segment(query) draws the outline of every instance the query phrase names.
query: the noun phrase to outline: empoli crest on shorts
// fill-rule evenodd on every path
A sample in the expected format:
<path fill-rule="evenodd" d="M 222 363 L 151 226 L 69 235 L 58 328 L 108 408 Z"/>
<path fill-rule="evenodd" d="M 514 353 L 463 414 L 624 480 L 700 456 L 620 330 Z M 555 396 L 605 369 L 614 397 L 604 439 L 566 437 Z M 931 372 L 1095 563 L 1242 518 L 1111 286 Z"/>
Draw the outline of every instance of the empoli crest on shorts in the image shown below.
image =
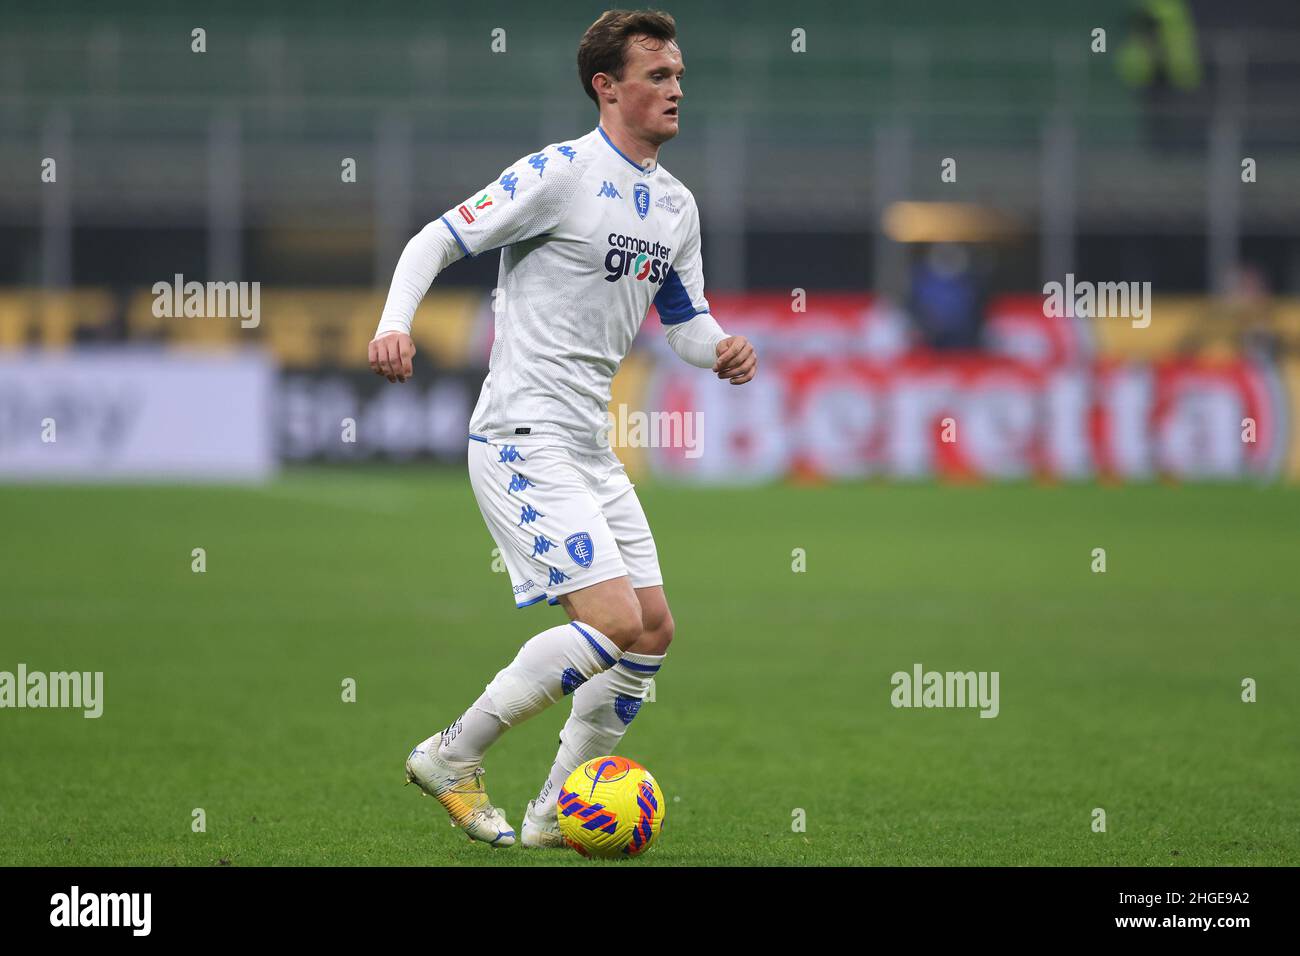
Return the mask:
<path fill-rule="evenodd" d="M 573 533 L 565 539 L 565 547 L 572 560 L 581 567 L 585 569 L 591 567 L 594 556 L 594 546 L 590 536 L 586 531 Z"/>

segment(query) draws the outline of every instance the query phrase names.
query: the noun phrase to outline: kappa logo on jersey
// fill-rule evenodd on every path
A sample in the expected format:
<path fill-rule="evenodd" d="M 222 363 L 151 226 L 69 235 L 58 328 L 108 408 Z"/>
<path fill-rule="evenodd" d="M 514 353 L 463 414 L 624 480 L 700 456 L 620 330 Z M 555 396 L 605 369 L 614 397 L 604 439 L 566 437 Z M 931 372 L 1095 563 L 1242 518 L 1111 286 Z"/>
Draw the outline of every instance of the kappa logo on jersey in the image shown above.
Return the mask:
<path fill-rule="evenodd" d="M 657 241 L 652 243 L 636 237 L 610 233 L 606 239 L 611 247 L 605 256 L 606 281 L 615 282 L 621 278 L 630 275 L 639 281 L 647 281 L 657 284 L 665 280 L 669 270 L 668 262 L 671 249 L 663 246 Z"/>
<path fill-rule="evenodd" d="M 515 193 L 518 183 L 518 178 L 513 172 L 507 171 L 503 175 L 499 181 L 499 185 L 509 193 L 512 200 L 515 198 Z"/>
<path fill-rule="evenodd" d="M 621 195 L 613 184 L 608 181 L 602 181 L 602 185 L 596 197 L 603 197 L 619 199 Z"/>
<path fill-rule="evenodd" d="M 542 176 L 544 168 L 548 159 L 542 152 L 529 158 L 528 162 L 530 166 L 537 170 L 539 177 Z"/>
<path fill-rule="evenodd" d="M 571 163 L 576 156 L 576 151 L 570 146 L 565 145 L 556 147 L 558 153 L 567 158 Z"/>
<path fill-rule="evenodd" d="M 574 533 L 565 539 L 565 546 L 568 553 L 574 562 L 583 568 L 590 568 L 594 557 L 594 547 L 589 534 L 585 531 Z"/>
<path fill-rule="evenodd" d="M 639 217 L 644 220 L 648 214 L 650 206 L 650 195 L 648 186 L 643 183 L 636 183 L 633 189 L 634 204 Z"/>

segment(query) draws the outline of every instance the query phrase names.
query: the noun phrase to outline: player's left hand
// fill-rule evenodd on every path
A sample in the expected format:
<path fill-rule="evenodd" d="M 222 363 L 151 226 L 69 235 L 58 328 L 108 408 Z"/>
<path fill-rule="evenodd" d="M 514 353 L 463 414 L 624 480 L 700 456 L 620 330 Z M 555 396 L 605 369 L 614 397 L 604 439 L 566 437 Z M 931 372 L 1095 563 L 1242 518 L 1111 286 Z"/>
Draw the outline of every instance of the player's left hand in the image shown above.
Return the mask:
<path fill-rule="evenodd" d="M 755 376 L 758 360 L 754 348 L 744 336 L 731 336 L 720 341 L 717 347 L 717 361 L 712 369 L 720 379 L 729 379 L 732 384 L 739 385 L 750 381 Z"/>

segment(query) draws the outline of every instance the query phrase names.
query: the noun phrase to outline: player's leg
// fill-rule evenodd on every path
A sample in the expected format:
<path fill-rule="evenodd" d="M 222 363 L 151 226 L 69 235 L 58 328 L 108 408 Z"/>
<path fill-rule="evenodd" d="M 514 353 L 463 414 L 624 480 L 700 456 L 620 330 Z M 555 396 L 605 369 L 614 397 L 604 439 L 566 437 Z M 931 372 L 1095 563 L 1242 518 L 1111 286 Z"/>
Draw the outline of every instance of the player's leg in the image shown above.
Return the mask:
<path fill-rule="evenodd" d="M 605 516 L 629 572 L 629 580 L 638 603 L 642 632 L 620 659 L 619 664 L 579 686 L 574 693 L 571 714 L 561 732 L 559 748 L 549 774 L 537 798 L 528 805 L 521 836 L 524 847 L 563 846 L 555 819 L 555 805 L 561 785 L 575 768 L 590 759 L 617 752 L 623 736 L 638 713 L 663 662 L 673 635 L 674 623 L 664 592 L 655 545 L 643 510 L 621 464 L 615 459 L 603 474 L 596 491 Z M 560 598 L 571 617 L 585 612 L 585 608 Z"/>
<path fill-rule="evenodd" d="M 610 593 L 603 602 L 587 608 L 573 621 L 542 631 L 525 643 L 512 662 L 496 674 L 479 698 L 450 726 L 418 745 L 407 760 L 408 779 L 415 780 L 449 810 L 455 823 L 465 828 L 472 838 L 499 845 L 512 845 L 515 837 L 499 810 L 492 807 L 478 778 L 484 773 L 480 765 L 487 749 L 509 729 L 531 717 L 614 665 L 623 653 L 621 645 L 631 646 L 641 627 L 634 617 L 620 618 L 618 593 Z M 589 590 L 617 592 L 614 582 L 602 582 Z M 590 625 L 589 621 L 599 621 L 603 627 Z M 626 578 L 617 579 L 626 587 Z"/>
<path fill-rule="evenodd" d="M 520 841 L 524 847 L 561 847 L 565 845 L 558 829 L 555 806 L 562 785 L 574 769 L 591 759 L 618 752 L 622 739 L 646 698 L 672 639 L 674 625 L 662 585 L 634 589 L 642 614 L 642 635 L 622 656 L 618 664 L 585 682 L 574 691 L 571 713 L 562 730 L 558 749 L 548 776 L 537 798 L 528 803 Z M 582 612 L 562 597 L 561 602 L 571 617 Z"/>
<path fill-rule="evenodd" d="M 562 448 L 536 448 L 510 454 L 505 446 L 484 445 L 471 455 L 471 480 L 477 501 L 514 582 L 547 581 L 543 591 L 577 609 L 569 623 L 547 629 L 525 643 L 509 666 L 499 672 L 476 703 L 444 732 L 443 752 L 448 758 L 468 762 L 480 762 L 486 750 L 506 729 L 529 718 L 610 666 L 641 636 L 641 612 L 614 539 L 580 469 Z M 582 549 L 565 543 L 582 540 Z"/>
<path fill-rule="evenodd" d="M 619 664 L 582 685 L 575 693 L 571 718 L 575 724 L 585 725 L 581 734 L 575 737 L 576 760 L 568 770 L 593 757 L 616 753 L 618 745 L 649 694 L 655 676 L 661 667 L 674 634 L 674 623 L 662 585 L 634 588 L 641 614 L 641 635 L 620 657 Z"/>
<path fill-rule="evenodd" d="M 487 750 L 505 731 L 531 717 L 616 663 L 637 638 L 641 629 L 634 610 L 620 611 L 620 589 L 612 582 L 603 582 L 588 589 L 609 592 L 601 599 L 609 603 L 591 604 L 569 622 L 546 629 L 525 642 L 509 665 L 499 671 L 472 706 L 443 732 L 441 752 L 448 759 L 460 762 L 480 763 Z M 629 608 L 636 608 L 634 597 Z"/>
<path fill-rule="evenodd" d="M 583 757 L 579 762 L 613 752 L 649 692 L 651 684 L 663 663 L 674 633 L 674 621 L 666 599 L 656 546 L 643 508 L 623 465 L 613 453 L 609 451 L 595 493 L 624 563 L 637 599 L 641 623 L 641 635 L 625 652 L 618 668 L 583 686 L 581 698 L 575 694 L 574 713 L 588 723 L 602 726 L 609 731 L 581 748 L 583 752 L 605 744 L 607 748 Z"/>
<path fill-rule="evenodd" d="M 675 625 L 662 585 L 635 588 L 642 615 L 642 634 L 636 643 L 627 650 L 643 655 L 665 656 L 673 638 Z"/>
<path fill-rule="evenodd" d="M 548 580 L 557 596 L 568 588 L 592 590 L 597 596 L 583 601 L 581 613 L 571 622 L 544 630 L 526 642 L 510 663 L 499 671 L 480 696 L 455 721 L 414 748 L 407 760 L 407 776 L 440 802 L 473 839 L 509 846 L 515 837 L 500 811 L 491 805 L 480 780 L 484 753 L 506 730 L 536 714 L 589 679 L 611 667 L 640 635 L 640 612 L 612 537 L 579 474 L 567 465 L 564 454 L 540 448 L 523 455 L 506 447 L 472 442 L 469 455 L 471 481 L 477 502 L 511 574 L 515 594 L 535 580 Z M 553 546 L 577 527 L 585 548 L 577 550 L 583 564 L 549 554 Z M 584 588 L 586 578 L 607 577 Z"/>

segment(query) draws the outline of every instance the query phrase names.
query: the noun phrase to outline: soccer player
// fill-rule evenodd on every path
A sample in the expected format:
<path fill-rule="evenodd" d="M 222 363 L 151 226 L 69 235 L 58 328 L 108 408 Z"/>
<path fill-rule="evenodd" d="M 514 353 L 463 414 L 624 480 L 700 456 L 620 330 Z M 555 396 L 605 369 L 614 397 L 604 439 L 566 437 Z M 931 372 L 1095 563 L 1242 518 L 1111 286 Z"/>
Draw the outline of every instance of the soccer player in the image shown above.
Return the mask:
<path fill-rule="evenodd" d="M 468 468 L 476 501 L 509 571 L 516 606 L 560 603 L 570 620 L 534 635 L 453 723 L 415 746 L 406 761 L 407 779 L 438 800 L 470 838 L 501 847 L 516 843 L 516 832 L 489 799 L 481 779 L 484 753 L 505 732 L 568 694 L 574 699 L 550 774 L 524 814 L 520 839 L 525 847 L 563 847 L 555 814 L 560 787 L 571 771 L 589 759 L 615 752 L 664 660 L 674 630 L 652 535 L 632 483 L 605 438 L 611 382 L 653 302 L 672 348 L 686 361 L 738 386 L 754 378 L 758 357 L 745 337 L 727 335 L 711 315 L 704 293 L 697 205 L 691 192 L 658 163 L 659 147 L 678 133 L 683 63 L 673 18 L 661 12 L 611 10 L 590 26 L 578 46 L 578 70 L 583 89 L 599 108 L 599 125 L 586 135 L 526 155 L 411 239 L 400 258 L 376 335 L 369 345 L 370 367 L 393 383 L 412 375 L 411 318 L 435 276 L 456 259 L 501 249 L 494 339 L 487 376 L 469 424 Z"/>

